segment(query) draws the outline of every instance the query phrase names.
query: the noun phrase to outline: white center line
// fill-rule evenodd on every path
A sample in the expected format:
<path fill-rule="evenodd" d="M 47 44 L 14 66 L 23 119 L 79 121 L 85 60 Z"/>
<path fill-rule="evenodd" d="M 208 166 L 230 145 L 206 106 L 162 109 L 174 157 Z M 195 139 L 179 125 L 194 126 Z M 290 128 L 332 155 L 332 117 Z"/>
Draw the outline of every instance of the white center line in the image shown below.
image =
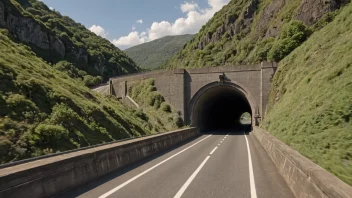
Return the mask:
<path fill-rule="evenodd" d="M 210 153 L 210 155 L 212 155 L 218 147 L 216 146 Z"/>
<path fill-rule="evenodd" d="M 248 154 L 249 168 L 250 184 L 251 194 L 251 198 L 257 198 L 255 182 L 254 178 L 253 167 L 252 162 L 250 149 L 248 140 L 246 135 L 244 132 L 245 139 L 246 139 Z"/>
<path fill-rule="evenodd" d="M 188 179 L 186 182 L 177 193 L 174 197 L 175 198 L 180 198 L 183 194 L 187 188 L 194 179 L 208 160 L 210 157 L 211 156 L 207 156 L 205 159 L 195 171 Z"/>
<path fill-rule="evenodd" d="M 104 194 L 98 197 L 101 198 L 105 198 L 111 195 L 117 191 L 135 180 L 149 172 L 159 166 L 173 158 L 180 154 L 196 145 L 201 142 L 210 137 L 212 135 L 210 135 L 206 137 L 188 147 L 182 150 L 159 163 L 141 173 L 123 183 L 116 187 Z"/>

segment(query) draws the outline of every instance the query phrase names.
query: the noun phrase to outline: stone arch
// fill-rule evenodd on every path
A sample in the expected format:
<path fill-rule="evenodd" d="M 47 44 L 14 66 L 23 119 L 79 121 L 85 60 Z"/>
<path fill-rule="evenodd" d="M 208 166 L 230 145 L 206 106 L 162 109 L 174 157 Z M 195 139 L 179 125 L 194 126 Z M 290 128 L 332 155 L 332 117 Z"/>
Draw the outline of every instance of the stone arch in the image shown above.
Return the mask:
<path fill-rule="evenodd" d="M 259 116 L 259 106 L 254 99 L 250 92 L 244 86 L 239 83 L 235 82 L 220 82 L 216 81 L 207 84 L 200 88 L 194 95 L 191 99 L 189 104 L 190 110 L 190 117 L 191 125 L 193 126 L 197 126 L 200 124 L 198 119 L 199 119 L 199 113 L 201 113 L 197 110 L 202 107 L 197 107 L 197 106 L 200 101 L 202 97 L 207 97 L 206 94 L 217 89 L 222 89 L 226 91 L 233 91 L 232 95 L 238 94 L 238 97 L 242 97 L 242 99 L 247 101 L 250 108 L 251 113 L 252 117 L 252 121 L 253 125 L 257 125 L 257 121 L 256 120 Z"/>

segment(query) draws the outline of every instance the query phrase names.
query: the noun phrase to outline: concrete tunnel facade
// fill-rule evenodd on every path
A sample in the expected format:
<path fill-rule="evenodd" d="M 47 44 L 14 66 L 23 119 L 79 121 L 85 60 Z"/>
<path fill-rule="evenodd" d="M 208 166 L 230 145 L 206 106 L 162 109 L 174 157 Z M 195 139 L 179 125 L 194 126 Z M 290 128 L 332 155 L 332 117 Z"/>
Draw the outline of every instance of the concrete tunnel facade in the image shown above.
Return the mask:
<path fill-rule="evenodd" d="M 260 64 L 246 65 L 239 65 L 190 69 L 186 69 L 164 70 L 133 74 L 109 79 L 110 94 L 114 95 L 129 104 L 128 91 L 134 82 L 147 79 L 154 79 L 155 87 L 164 97 L 167 102 L 172 105 L 174 110 L 178 112 L 183 119 L 186 125 L 195 126 L 199 127 L 203 130 L 209 130 L 230 127 L 237 124 L 242 113 L 247 112 L 252 115 L 252 125 L 258 126 L 265 115 L 271 87 L 271 80 L 277 68 L 277 63 L 272 63 L 264 62 Z"/>
<path fill-rule="evenodd" d="M 190 104 L 191 116 L 191 122 L 193 126 L 198 126 L 202 132 L 213 131 L 213 130 L 224 129 L 232 128 L 241 125 L 240 120 L 241 115 L 247 112 L 252 115 L 252 106 L 248 95 L 244 89 L 237 85 L 232 83 L 224 83 L 214 82 L 205 86 L 198 91 L 192 99 Z"/>

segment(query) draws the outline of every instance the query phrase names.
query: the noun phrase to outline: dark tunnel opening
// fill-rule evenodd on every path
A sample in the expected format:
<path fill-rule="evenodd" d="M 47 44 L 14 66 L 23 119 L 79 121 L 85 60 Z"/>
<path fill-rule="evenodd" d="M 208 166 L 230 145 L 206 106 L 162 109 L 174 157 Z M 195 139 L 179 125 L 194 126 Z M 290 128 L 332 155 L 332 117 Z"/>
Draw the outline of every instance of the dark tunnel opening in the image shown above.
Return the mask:
<path fill-rule="evenodd" d="M 231 86 L 225 85 L 221 85 L 214 87 L 207 90 L 201 94 L 195 103 L 193 110 L 192 121 L 194 126 L 198 126 L 202 132 L 208 132 L 225 129 L 229 129 L 248 126 L 250 123 L 245 124 L 241 123 L 241 116 L 247 112 L 252 116 L 251 107 L 245 95 L 240 91 L 236 88 Z"/>

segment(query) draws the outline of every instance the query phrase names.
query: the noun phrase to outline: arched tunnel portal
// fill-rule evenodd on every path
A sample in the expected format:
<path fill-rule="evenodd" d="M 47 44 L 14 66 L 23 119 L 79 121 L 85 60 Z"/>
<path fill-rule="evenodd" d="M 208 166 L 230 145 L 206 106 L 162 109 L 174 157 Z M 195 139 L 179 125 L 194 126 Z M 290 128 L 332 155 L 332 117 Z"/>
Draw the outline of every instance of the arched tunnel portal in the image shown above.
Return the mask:
<path fill-rule="evenodd" d="M 237 127 L 242 125 L 240 121 L 241 116 L 247 111 L 252 117 L 253 105 L 248 94 L 244 89 L 237 85 L 232 83 L 227 82 L 223 83 L 215 82 L 207 85 L 200 89 L 191 100 L 191 116 L 192 126 L 196 126 L 200 128 L 201 132 L 208 132 L 217 130 L 222 129 L 228 129 Z"/>

